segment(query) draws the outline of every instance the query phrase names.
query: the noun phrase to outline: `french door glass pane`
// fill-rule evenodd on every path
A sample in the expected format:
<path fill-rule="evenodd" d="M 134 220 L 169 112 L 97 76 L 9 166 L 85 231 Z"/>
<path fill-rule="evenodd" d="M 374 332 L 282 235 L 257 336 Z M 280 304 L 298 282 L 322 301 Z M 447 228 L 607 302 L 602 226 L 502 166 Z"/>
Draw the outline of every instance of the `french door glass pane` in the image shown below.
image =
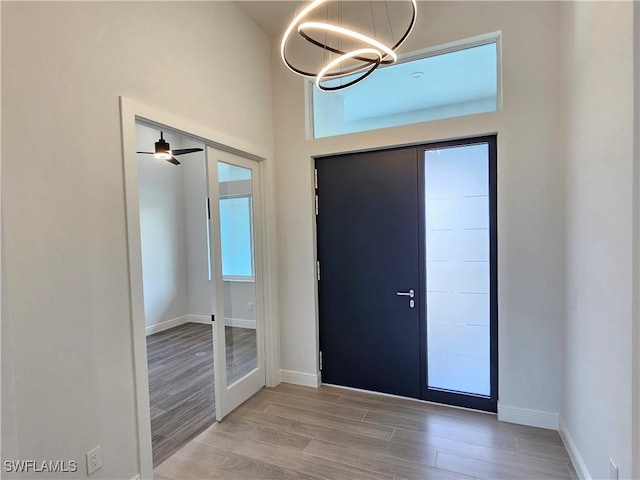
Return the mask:
<path fill-rule="evenodd" d="M 252 246 L 251 211 L 251 197 L 247 196 L 221 197 L 220 202 L 221 242 L 222 256 L 222 266 L 223 278 L 231 276 L 240 277 L 253 277 Z"/>
<path fill-rule="evenodd" d="M 253 192 L 252 173 L 250 169 L 218 162 L 218 177 L 220 197 L 219 203 L 224 297 L 224 311 L 227 377 L 227 385 L 231 385 L 257 368 L 256 315 L 256 298 L 255 277 L 253 273 L 254 246 L 253 235 Z"/>
<path fill-rule="evenodd" d="M 487 143 L 425 151 L 425 177 L 427 328 L 427 342 L 428 388 L 438 389 L 488 396 L 490 392 L 490 261 L 488 149 Z"/>

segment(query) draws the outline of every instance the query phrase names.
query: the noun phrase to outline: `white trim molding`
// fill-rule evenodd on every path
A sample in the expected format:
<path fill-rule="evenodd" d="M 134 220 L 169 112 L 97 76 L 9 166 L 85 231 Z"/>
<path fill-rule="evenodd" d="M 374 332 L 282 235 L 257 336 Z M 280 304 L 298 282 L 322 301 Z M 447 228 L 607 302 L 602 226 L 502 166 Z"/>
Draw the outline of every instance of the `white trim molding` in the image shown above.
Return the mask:
<path fill-rule="evenodd" d="M 321 380 L 320 373 L 315 374 L 311 374 L 302 372 L 293 371 L 281 369 L 280 372 L 282 382 L 287 383 L 317 388 L 321 385 Z"/>
<path fill-rule="evenodd" d="M 204 324 L 210 324 L 212 323 L 211 318 L 211 316 L 203 315 L 196 315 L 190 314 L 188 316 L 189 318 L 189 322 L 193 323 Z"/>
<path fill-rule="evenodd" d="M 559 432 L 562 440 L 571 460 L 576 472 L 581 480 L 585 480 L 594 478 L 590 474 L 584 461 L 572 437 L 567 429 L 565 422 L 560 418 L 560 427 Z"/>
<path fill-rule="evenodd" d="M 252 329 L 256 329 L 256 321 L 254 320 L 233 318 L 225 318 L 225 325 L 227 326 L 245 328 Z M 188 315 L 190 322 L 194 323 L 207 324 L 211 324 L 211 317 L 204 315 Z"/>
<path fill-rule="evenodd" d="M 559 426 L 559 415 L 556 413 L 547 412 L 504 405 L 499 403 L 498 406 L 498 420 L 500 421 L 547 429 L 558 430 Z"/>
<path fill-rule="evenodd" d="M 225 318 L 225 326 L 244 328 L 251 329 L 256 329 L 256 321 L 252 320 L 232 318 Z"/>
<path fill-rule="evenodd" d="M 179 317 L 162 322 L 154 325 L 146 326 L 145 331 L 146 336 L 166 330 L 190 322 L 190 315 L 184 315 Z"/>
<path fill-rule="evenodd" d="M 199 315 L 188 314 L 162 322 L 161 323 L 145 327 L 146 336 L 176 327 L 177 326 L 188 323 L 211 324 L 211 316 Z M 244 328 L 255 328 L 255 321 L 253 321 L 253 326 Z M 231 325 L 235 327 L 239 325 Z"/>

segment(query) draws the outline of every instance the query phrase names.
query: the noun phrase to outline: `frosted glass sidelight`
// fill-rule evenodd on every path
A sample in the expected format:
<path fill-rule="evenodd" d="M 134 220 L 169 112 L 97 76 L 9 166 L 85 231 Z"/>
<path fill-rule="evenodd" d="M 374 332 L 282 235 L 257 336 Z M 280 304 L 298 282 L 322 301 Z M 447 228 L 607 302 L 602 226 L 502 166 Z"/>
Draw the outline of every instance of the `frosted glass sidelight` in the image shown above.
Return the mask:
<path fill-rule="evenodd" d="M 460 49 L 379 68 L 364 81 L 346 89 L 335 92 L 324 92 L 314 87 L 312 92 L 313 126 L 314 138 L 319 138 L 365 131 L 494 111 L 498 109 L 498 67 L 497 42 Z M 351 77 L 345 77 L 344 82 L 350 81 Z"/>
<path fill-rule="evenodd" d="M 489 152 L 487 143 L 425 151 L 425 187 L 427 343 L 428 388 L 490 396 L 490 249 L 489 212 Z"/>

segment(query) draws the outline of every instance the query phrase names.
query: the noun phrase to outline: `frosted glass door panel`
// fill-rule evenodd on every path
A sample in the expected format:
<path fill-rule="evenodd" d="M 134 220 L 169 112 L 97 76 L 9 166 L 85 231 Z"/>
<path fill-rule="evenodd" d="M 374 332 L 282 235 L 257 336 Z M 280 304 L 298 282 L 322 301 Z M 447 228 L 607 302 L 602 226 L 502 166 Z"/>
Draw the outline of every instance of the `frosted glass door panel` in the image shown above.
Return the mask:
<path fill-rule="evenodd" d="M 490 245 L 489 218 L 489 148 L 487 144 L 474 145 L 425 151 L 425 185 L 427 344 L 428 388 L 480 395 L 490 395 Z"/>

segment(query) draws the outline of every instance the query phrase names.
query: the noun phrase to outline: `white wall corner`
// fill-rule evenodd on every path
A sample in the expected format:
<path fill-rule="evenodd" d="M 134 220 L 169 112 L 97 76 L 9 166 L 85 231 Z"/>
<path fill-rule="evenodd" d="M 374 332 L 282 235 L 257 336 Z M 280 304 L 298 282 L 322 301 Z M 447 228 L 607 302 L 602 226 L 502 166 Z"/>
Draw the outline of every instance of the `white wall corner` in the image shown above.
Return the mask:
<path fill-rule="evenodd" d="M 588 480 L 593 478 L 590 474 L 584 461 L 571 435 L 570 434 L 564 421 L 560 417 L 559 428 L 559 433 L 571 460 L 576 472 L 581 480 Z"/>
<path fill-rule="evenodd" d="M 145 332 L 146 336 L 166 330 L 190 322 L 190 315 L 184 315 L 179 317 L 169 320 L 153 325 L 145 327 Z"/>
<path fill-rule="evenodd" d="M 300 372 L 281 369 L 280 371 L 281 381 L 287 383 L 317 388 L 321 385 L 320 373 L 312 374 Z"/>
<path fill-rule="evenodd" d="M 135 476 L 130 479 L 132 480 L 141 480 L 141 478 L 140 474 L 139 474 L 135 475 Z"/>
<path fill-rule="evenodd" d="M 267 373 L 266 384 L 267 387 L 275 387 L 280 384 L 283 380 L 282 379 L 282 372 L 279 368 L 277 369 L 268 369 Z"/>
<path fill-rule="evenodd" d="M 556 413 L 547 412 L 504 405 L 499 403 L 498 406 L 498 420 L 506 422 L 529 426 L 554 430 L 558 430 L 559 426 L 559 415 Z"/>

